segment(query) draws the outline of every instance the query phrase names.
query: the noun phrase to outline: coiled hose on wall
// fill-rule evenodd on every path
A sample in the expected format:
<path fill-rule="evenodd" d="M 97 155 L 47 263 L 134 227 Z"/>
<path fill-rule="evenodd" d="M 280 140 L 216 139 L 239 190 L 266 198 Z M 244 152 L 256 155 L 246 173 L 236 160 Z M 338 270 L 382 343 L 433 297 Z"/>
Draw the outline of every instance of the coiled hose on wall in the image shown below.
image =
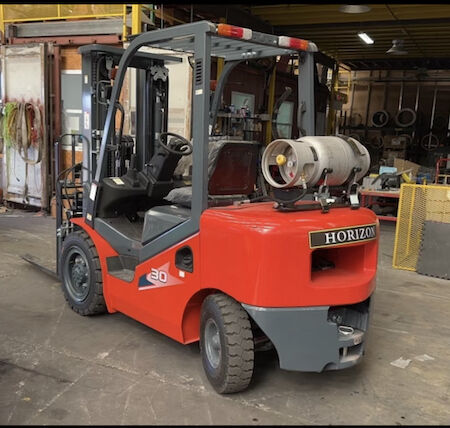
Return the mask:
<path fill-rule="evenodd" d="M 3 114 L 1 120 L 1 132 L 6 147 L 12 147 L 17 150 L 25 163 L 33 165 L 39 163 L 42 158 L 43 132 L 42 119 L 40 107 L 30 102 L 7 102 L 3 110 Z M 37 148 L 37 159 L 29 159 L 27 154 L 30 147 Z"/>
<path fill-rule="evenodd" d="M 389 113 L 385 110 L 381 110 L 374 112 L 371 119 L 373 126 L 380 128 L 384 127 L 389 123 L 390 117 Z"/>
<path fill-rule="evenodd" d="M 0 131 L 3 138 L 6 159 L 7 171 L 10 171 L 10 158 L 9 153 L 6 148 L 12 148 L 17 151 L 22 159 L 25 163 L 25 181 L 23 193 L 24 204 L 28 202 L 28 166 L 37 164 L 41 162 L 43 153 L 43 130 L 42 117 L 39 105 L 29 102 L 21 102 L 13 101 L 6 103 L 2 111 L 2 116 L 0 122 Z M 37 151 L 37 157 L 33 159 L 28 158 L 28 149 L 33 146 Z"/>

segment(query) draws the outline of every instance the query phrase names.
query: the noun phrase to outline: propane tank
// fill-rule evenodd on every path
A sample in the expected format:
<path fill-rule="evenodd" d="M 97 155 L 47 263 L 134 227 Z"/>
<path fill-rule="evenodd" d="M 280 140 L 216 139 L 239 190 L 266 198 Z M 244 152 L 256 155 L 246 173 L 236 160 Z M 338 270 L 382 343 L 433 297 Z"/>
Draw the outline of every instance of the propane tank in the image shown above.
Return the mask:
<path fill-rule="evenodd" d="M 306 136 L 297 140 L 285 139 L 277 139 L 270 143 L 265 150 L 262 157 L 262 172 L 267 182 L 275 188 L 287 188 L 304 185 L 313 186 L 319 182 L 325 169 L 332 170 L 327 176 L 327 186 L 338 186 L 344 184 L 349 178 L 355 168 L 361 168 L 355 175 L 355 181 L 360 180 L 367 172 L 370 166 L 370 155 L 366 148 L 356 140 L 350 137 L 328 136 Z M 283 183 L 278 182 L 273 178 L 270 168 L 273 164 L 278 166 Z"/>

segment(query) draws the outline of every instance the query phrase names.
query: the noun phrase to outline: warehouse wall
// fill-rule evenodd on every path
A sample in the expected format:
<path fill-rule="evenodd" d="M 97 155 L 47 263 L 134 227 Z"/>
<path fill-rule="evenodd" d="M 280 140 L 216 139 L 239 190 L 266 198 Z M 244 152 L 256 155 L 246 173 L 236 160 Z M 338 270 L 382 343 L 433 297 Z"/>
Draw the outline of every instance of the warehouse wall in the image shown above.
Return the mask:
<path fill-rule="evenodd" d="M 369 109 L 369 125 L 371 115 L 376 111 L 383 108 L 384 94 L 387 85 L 386 110 L 393 114 L 398 111 L 400 90 L 401 85 L 400 82 L 380 83 L 374 82 L 372 85 L 372 91 Z M 429 71 L 429 76 L 435 76 L 440 79 L 449 79 L 449 82 L 439 82 L 436 108 L 436 114 L 448 117 L 449 112 L 450 90 L 450 72 L 442 71 Z M 418 72 L 412 71 L 405 71 L 405 77 L 402 107 L 414 108 L 418 81 L 416 77 Z M 429 122 L 433 100 L 434 82 L 421 81 L 420 84 L 419 111 L 423 111 Z M 368 88 L 367 82 L 355 82 L 355 93 L 353 105 L 353 113 L 359 113 L 365 118 Z M 398 79 L 402 78 L 402 71 L 391 71 L 389 76 L 387 71 L 374 71 L 371 77 L 383 79 L 386 78 Z M 355 72 L 355 80 L 366 79 L 369 77 L 369 72 L 365 71 Z M 351 95 L 347 104 L 344 105 L 344 110 L 350 111 Z"/>
<path fill-rule="evenodd" d="M 349 90 L 348 102 L 344 105 L 339 120 L 341 127 L 343 126 L 345 112 L 347 112 L 347 125 L 355 125 L 359 122 L 358 113 L 362 118 L 362 125 L 372 126 L 371 117 L 376 111 L 384 109 L 390 113 L 391 118 L 390 127 L 395 127 L 394 118 L 399 109 L 399 100 L 401 88 L 401 82 L 383 82 L 384 79 L 404 79 L 403 97 L 401 108 L 415 108 L 417 85 L 420 85 L 418 109 L 418 117 L 421 123 L 416 129 L 414 144 L 413 148 L 406 152 L 406 157 L 416 162 L 425 163 L 428 155 L 420 146 L 420 139 L 430 132 L 430 124 L 433 101 L 434 89 L 436 84 L 438 89 L 436 100 L 435 119 L 440 120 L 445 126 L 440 129 L 434 128 L 433 132 L 439 137 L 441 145 L 449 145 L 448 128 L 450 109 L 450 71 L 444 70 L 427 70 L 428 77 L 418 80 L 418 74 L 417 70 L 397 71 L 376 70 L 372 72 L 372 78 L 377 80 L 372 82 L 371 96 L 369 102 L 368 115 L 367 112 L 369 71 L 361 71 L 353 72 L 354 89 L 353 106 L 352 108 L 352 92 Z M 362 136 L 364 141 L 364 129 L 346 129 L 340 128 L 340 131 L 348 135 L 352 133 Z M 381 133 L 385 135 L 385 140 L 402 132 L 401 130 L 388 130 L 381 128 Z M 365 143 L 369 145 L 372 138 L 380 135 L 380 130 L 368 130 Z M 341 85 L 345 84 L 347 76 L 343 75 L 341 79 Z M 448 80 L 435 83 L 435 80 Z M 349 118 L 351 110 L 352 120 Z"/>
<path fill-rule="evenodd" d="M 78 52 L 78 47 L 63 47 L 61 51 L 61 69 L 66 70 L 81 70 L 81 56 Z"/>

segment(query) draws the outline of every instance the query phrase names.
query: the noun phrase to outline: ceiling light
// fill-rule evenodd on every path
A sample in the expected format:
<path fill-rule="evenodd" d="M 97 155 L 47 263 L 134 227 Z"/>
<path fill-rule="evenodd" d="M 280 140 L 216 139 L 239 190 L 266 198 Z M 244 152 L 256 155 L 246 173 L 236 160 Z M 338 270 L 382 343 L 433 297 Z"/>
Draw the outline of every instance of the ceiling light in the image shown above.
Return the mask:
<path fill-rule="evenodd" d="M 341 5 L 339 9 L 340 12 L 345 13 L 365 13 L 370 11 L 371 7 L 367 5 Z"/>
<path fill-rule="evenodd" d="M 408 53 L 404 47 L 403 42 L 404 44 L 404 40 L 402 40 L 396 39 L 398 40 L 393 40 L 393 46 L 387 51 L 386 52 L 387 54 L 400 55 L 404 55 L 408 54 Z"/>
<path fill-rule="evenodd" d="M 357 35 L 367 44 L 373 44 L 374 42 L 374 40 L 369 36 L 366 33 L 362 32 Z"/>

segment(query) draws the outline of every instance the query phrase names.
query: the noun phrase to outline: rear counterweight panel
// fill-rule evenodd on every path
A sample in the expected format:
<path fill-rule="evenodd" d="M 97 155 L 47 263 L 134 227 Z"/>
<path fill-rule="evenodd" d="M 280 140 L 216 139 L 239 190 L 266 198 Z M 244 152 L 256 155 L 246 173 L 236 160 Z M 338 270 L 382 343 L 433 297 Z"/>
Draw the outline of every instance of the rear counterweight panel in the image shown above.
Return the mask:
<path fill-rule="evenodd" d="M 360 362 L 363 357 L 369 320 L 372 298 L 368 298 L 363 304 L 346 306 L 335 309 L 342 312 L 339 324 L 331 319 L 334 308 L 329 306 L 293 308 L 271 308 L 259 307 L 243 304 L 243 306 L 256 323 L 272 342 L 278 354 L 281 369 L 293 371 L 320 372 L 327 370 L 337 370 L 353 366 Z M 358 310 L 354 310 L 354 306 L 359 306 Z"/>

